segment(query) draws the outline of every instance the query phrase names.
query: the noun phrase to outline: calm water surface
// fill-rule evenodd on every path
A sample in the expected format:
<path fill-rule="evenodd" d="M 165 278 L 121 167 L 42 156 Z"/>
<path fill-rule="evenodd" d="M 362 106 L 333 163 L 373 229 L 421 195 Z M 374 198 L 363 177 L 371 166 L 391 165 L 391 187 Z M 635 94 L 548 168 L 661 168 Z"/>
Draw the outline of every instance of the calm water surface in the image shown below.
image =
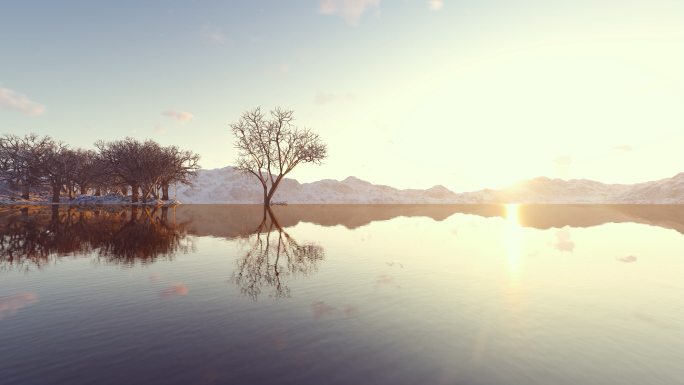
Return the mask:
<path fill-rule="evenodd" d="M 274 208 L 273 216 L 252 205 L 186 205 L 162 210 L 125 207 L 0 206 L 0 384 L 233 384 L 682 384 L 684 374 L 684 206 L 482 205 L 383 206 L 295 205 Z"/>

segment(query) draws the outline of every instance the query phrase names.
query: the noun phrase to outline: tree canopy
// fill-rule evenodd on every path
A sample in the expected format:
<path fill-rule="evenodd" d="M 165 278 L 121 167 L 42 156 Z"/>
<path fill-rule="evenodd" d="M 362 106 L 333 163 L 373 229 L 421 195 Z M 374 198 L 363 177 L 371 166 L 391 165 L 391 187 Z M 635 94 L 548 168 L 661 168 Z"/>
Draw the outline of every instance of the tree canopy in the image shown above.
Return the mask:
<path fill-rule="evenodd" d="M 238 156 L 236 162 L 238 170 L 253 175 L 258 178 L 262 185 L 264 193 L 264 204 L 268 205 L 283 178 L 301 163 L 312 163 L 320 165 L 327 156 L 327 145 L 323 143 L 319 135 L 308 128 L 300 128 L 294 125 L 293 110 L 284 110 L 278 107 L 270 111 L 270 119 L 258 107 L 249 111 L 245 111 L 237 122 L 229 125 L 236 139 L 235 146 L 238 150 Z"/>
<path fill-rule="evenodd" d="M 95 143 L 96 150 L 72 149 L 64 143 L 55 141 L 50 136 L 40 137 L 35 134 L 29 134 L 22 137 L 11 134 L 5 134 L 0 137 L 0 180 L 9 182 L 10 187 L 21 187 L 23 199 L 29 199 L 29 188 L 46 185 L 52 188 L 53 202 L 59 202 L 60 193 L 66 191 L 71 199 L 75 196 L 76 188 L 80 188 L 80 194 L 85 194 L 94 187 L 95 195 L 100 195 L 102 188 L 109 191 L 132 187 L 132 201 L 137 203 L 140 189 L 143 203 L 152 195 L 159 198 L 158 189 L 162 191 L 161 199 L 168 200 L 168 185 L 177 182 L 183 184 L 190 185 L 199 168 L 199 155 L 189 151 L 184 151 L 175 146 L 162 146 L 158 143 L 149 139 L 142 142 L 132 138 L 108 142 L 100 141 Z"/>

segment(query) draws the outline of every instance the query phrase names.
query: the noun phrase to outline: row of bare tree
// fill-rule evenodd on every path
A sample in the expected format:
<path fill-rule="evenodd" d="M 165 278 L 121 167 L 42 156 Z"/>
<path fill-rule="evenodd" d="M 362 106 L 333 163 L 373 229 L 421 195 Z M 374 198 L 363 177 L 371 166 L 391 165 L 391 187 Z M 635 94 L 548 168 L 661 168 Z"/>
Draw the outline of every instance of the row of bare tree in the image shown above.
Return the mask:
<path fill-rule="evenodd" d="M 73 149 L 67 145 L 48 136 L 41 137 L 32 133 L 22 137 L 11 134 L 5 134 L 0 137 L 0 181 L 8 182 L 11 188 L 21 189 L 22 198 L 29 199 L 30 187 L 48 186 L 52 189 L 52 202 L 59 202 L 61 192 L 67 193 L 70 199 L 74 198 L 77 191 L 82 195 L 90 193 L 99 196 L 104 192 L 122 191 L 127 196 L 129 187 L 132 191 L 132 202 L 137 202 L 141 199 L 144 204 L 150 196 L 168 201 L 169 185 L 176 183 L 190 185 L 199 168 L 199 155 L 189 151 L 184 151 L 175 146 L 162 146 L 158 143 L 149 139 L 142 142 L 132 138 L 108 142 L 99 141 L 94 144 L 97 150 Z"/>

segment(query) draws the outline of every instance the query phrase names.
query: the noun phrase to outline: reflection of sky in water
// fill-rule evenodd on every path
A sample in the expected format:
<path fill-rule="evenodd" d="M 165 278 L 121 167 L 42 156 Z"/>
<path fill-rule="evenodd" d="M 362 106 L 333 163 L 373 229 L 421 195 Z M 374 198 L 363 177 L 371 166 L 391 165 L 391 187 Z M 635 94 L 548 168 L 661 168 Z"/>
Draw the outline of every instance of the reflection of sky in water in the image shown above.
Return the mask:
<path fill-rule="evenodd" d="M 331 218 L 329 227 L 279 218 L 281 223 L 292 223 L 281 233 L 273 229 L 270 237 L 245 234 L 243 238 L 189 235 L 195 250 L 146 263 L 94 263 L 98 258 L 61 259 L 38 270 L 1 272 L 0 291 L 0 356 L 23 348 L 32 359 L 0 363 L 0 370 L 16 383 L 39 383 L 56 377 L 67 384 L 87 374 L 92 381 L 149 382 L 168 377 L 179 383 L 213 382 L 265 382 L 276 377 L 283 383 L 372 383 L 376 384 L 461 383 L 509 384 L 513 383 L 600 384 L 677 383 L 684 372 L 684 323 L 682 307 L 684 235 L 672 229 L 637 223 L 604 223 L 583 227 L 558 221 L 558 216 L 533 218 L 538 228 L 530 227 L 531 208 L 525 205 L 511 205 L 480 209 L 488 216 L 466 213 L 447 215 L 438 221 L 425 216 L 399 216 L 348 227 Z M 257 301 L 240 293 L 245 284 L 230 280 L 244 262 L 244 276 L 262 280 Z M 208 216 L 194 218 L 194 228 L 222 231 L 233 226 L 237 235 L 239 222 L 234 215 L 208 225 Z M 325 253 L 310 270 L 312 244 Z M 289 297 L 268 296 L 279 285 L 288 287 Z"/>
<path fill-rule="evenodd" d="M 38 301 L 35 294 L 28 292 L 23 292 L 4 298 L 0 298 L 0 320 L 7 316 L 10 316 L 16 314 L 18 310 L 27 306 L 34 304 Z"/>

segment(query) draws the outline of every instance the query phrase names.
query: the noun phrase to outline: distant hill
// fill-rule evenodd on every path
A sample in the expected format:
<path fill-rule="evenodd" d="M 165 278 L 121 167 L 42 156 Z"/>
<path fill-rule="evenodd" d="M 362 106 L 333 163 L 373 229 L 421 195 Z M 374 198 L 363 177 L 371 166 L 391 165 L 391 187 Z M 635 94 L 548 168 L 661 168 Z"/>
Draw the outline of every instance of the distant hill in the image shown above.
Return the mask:
<path fill-rule="evenodd" d="M 400 190 L 389 186 L 375 185 L 352 176 L 340 181 L 327 179 L 311 183 L 301 184 L 293 179 L 283 179 L 272 201 L 286 201 L 292 204 L 427 204 L 512 203 L 577 204 L 581 203 L 600 204 L 684 204 L 684 171 L 671 178 L 629 185 L 619 184 L 607 184 L 583 179 L 567 181 L 542 177 L 521 181 L 499 190 L 488 189 L 472 192 L 456 193 L 440 185 L 425 190 L 413 189 Z M 224 168 L 209 170 L 200 170 L 194 187 L 183 186 L 178 188 L 178 200 L 183 203 L 262 203 L 263 191 L 259 182 L 252 176 L 243 175 L 230 166 Z"/>

